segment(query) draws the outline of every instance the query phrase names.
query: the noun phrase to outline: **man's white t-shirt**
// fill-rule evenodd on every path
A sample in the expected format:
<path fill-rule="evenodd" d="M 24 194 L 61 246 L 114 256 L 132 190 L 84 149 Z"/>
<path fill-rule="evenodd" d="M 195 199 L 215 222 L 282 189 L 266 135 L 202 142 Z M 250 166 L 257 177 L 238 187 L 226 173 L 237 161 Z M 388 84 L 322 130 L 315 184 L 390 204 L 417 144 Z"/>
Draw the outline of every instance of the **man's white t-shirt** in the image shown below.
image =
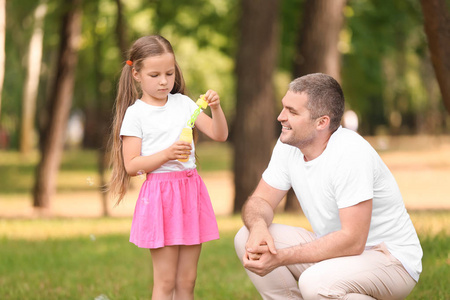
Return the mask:
<path fill-rule="evenodd" d="M 373 208 L 371 222 L 366 247 L 370 247 L 384 242 L 393 256 L 400 261 L 411 276 L 417 281 L 422 270 L 421 260 L 423 252 L 415 229 L 405 208 L 399 188 L 393 176 L 378 154 L 359 134 L 341 127 L 331 135 L 325 151 L 314 160 L 305 162 L 302 152 L 296 147 L 285 144 L 278 140 L 268 167 L 263 174 L 263 180 L 274 188 L 281 190 L 287 190 L 292 187 L 301 205 L 303 211 L 310 223 L 315 234 L 320 237 L 340 229 L 339 209 L 355 205 L 366 200 L 373 199 Z"/>
<path fill-rule="evenodd" d="M 133 105 L 129 106 L 125 114 L 120 132 L 120 136 L 130 136 L 142 138 L 141 155 L 146 156 L 154 154 L 170 147 L 173 143 L 179 139 L 182 129 L 186 127 L 191 116 L 198 107 L 193 100 L 186 96 L 181 94 L 169 94 L 167 102 L 164 106 L 152 106 L 138 99 Z M 193 142 L 192 147 L 191 154 L 187 162 L 181 162 L 177 160 L 170 160 L 159 168 L 152 172 L 157 173 L 179 171 L 196 168 L 195 161 L 195 148 Z"/>

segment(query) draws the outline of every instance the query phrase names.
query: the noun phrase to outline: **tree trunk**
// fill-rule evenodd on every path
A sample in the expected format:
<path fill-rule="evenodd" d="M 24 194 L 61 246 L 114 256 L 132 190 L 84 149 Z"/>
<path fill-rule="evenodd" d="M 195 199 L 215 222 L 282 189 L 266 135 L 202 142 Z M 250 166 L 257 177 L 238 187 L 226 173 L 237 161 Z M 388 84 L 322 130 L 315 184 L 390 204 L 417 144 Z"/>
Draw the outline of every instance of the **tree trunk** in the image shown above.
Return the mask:
<path fill-rule="evenodd" d="M 320 72 L 331 76 L 340 82 L 340 53 L 338 49 L 339 35 L 342 28 L 344 19 L 343 9 L 347 0 L 307 0 L 305 4 L 299 39 L 298 42 L 298 48 L 294 62 L 293 77 L 296 78 L 307 74 Z M 291 190 L 287 195 L 285 211 L 302 211 L 294 192 Z"/>
<path fill-rule="evenodd" d="M 49 117 L 44 129 L 45 135 L 43 141 L 41 155 L 41 159 L 37 169 L 34 191 L 34 207 L 41 208 L 50 208 L 51 200 L 56 191 L 56 182 L 64 145 L 64 136 L 72 101 L 76 67 L 78 59 L 78 46 L 81 33 L 82 18 L 81 0 L 71 0 L 68 4 L 68 9 L 63 18 L 59 55 L 57 65 L 57 69 L 52 91 L 49 98 Z"/>
<path fill-rule="evenodd" d="M 127 51 L 128 47 L 127 28 L 125 20 L 123 16 L 123 6 L 121 0 L 116 0 L 117 10 L 116 36 L 118 45 L 121 52 L 121 56 L 126 60 Z"/>
<path fill-rule="evenodd" d="M 32 141 L 33 143 L 34 124 L 36 111 L 36 105 L 40 74 L 43 43 L 43 23 L 47 10 L 47 2 L 44 0 L 36 7 L 34 14 L 34 28 L 30 42 L 28 54 L 27 73 L 22 104 L 23 104 L 20 146 L 20 151 L 22 155 L 28 155 L 31 151 L 33 146 Z"/>
<path fill-rule="evenodd" d="M 240 27 L 241 33 L 236 65 L 237 69 L 237 92 L 236 117 L 233 130 L 234 137 L 234 174 L 235 189 L 234 212 L 239 212 L 247 198 L 255 188 L 261 177 L 262 173 L 268 164 L 275 139 L 275 97 L 273 81 L 273 74 L 276 66 L 278 38 L 278 23 L 279 1 L 275 0 L 241 0 L 242 12 Z"/>
<path fill-rule="evenodd" d="M 1 118 L 1 113 L 2 95 L 4 79 L 5 69 L 5 45 L 6 23 L 6 0 L 0 0 L 0 120 Z M 0 132 L 1 134 L 1 129 Z"/>
<path fill-rule="evenodd" d="M 343 13 L 343 9 L 347 0 L 307 0 L 305 4 L 302 25 L 297 54 L 294 63 L 294 78 L 309 74 L 318 72 L 328 74 L 340 82 L 340 54 L 338 50 L 339 34 L 342 27 L 344 18 Z"/>
<path fill-rule="evenodd" d="M 449 8 L 444 0 L 421 0 L 422 11 L 424 18 L 424 26 L 428 41 L 428 44 L 435 73 L 441 92 L 444 104 L 448 112 L 450 113 L 450 25 Z"/>

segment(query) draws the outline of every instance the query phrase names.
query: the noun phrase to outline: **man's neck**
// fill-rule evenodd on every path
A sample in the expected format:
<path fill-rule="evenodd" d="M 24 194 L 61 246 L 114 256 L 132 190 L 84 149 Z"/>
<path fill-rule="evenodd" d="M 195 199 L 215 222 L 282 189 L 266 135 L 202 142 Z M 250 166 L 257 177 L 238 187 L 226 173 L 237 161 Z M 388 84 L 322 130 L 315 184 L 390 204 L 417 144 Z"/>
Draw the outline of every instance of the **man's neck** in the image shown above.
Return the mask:
<path fill-rule="evenodd" d="M 300 149 L 304 156 L 304 159 L 306 162 L 311 161 L 315 159 L 321 155 L 325 150 L 332 133 L 328 132 L 328 133 L 322 136 L 318 136 L 314 143 L 302 149 Z"/>

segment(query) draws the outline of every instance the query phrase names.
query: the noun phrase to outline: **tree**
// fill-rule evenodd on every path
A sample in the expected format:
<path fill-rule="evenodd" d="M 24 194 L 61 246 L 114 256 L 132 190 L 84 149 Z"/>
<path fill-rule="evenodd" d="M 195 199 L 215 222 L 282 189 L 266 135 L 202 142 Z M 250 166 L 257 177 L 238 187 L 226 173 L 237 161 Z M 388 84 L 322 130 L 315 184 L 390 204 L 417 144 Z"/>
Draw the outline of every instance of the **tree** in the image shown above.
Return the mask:
<path fill-rule="evenodd" d="M 43 41 L 43 23 L 47 10 L 47 5 L 46 0 L 44 0 L 36 7 L 34 14 L 34 27 L 29 47 L 27 65 L 27 74 L 22 103 L 22 124 L 21 129 L 20 152 L 25 155 L 31 151 L 32 147 L 32 142 L 36 109 L 36 105 L 40 75 Z"/>
<path fill-rule="evenodd" d="M 337 0 L 333 1 L 323 0 L 307 0 L 304 6 L 304 16 L 302 20 L 300 34 L 298 41 L 298 48 L 294 62 L 293 77 L 296 78 L 307 74 L 320 72 L 327 74 L 340 81 L 340 54 L 338 48 L 339 36 L 344 20 L 343 9 L 347 0 Z M 285 207 L 285 211 L 297 211 L 301 208 L 292 189 L 288 192 Z"/>
<path fill-rule="evenodd" d="M 75 74 L 78 58 L 78 48 L 81 32 L 81 21 L 82 15 L 81 4 L 82 0 L 72 0 L 68 3 L 67 10 L 62 19 L 62 25 L 60 45 L 56 74 L 53 84 L 52 91 L 49 97 L 49 113 L 46 124 L 44 128 L 44 136 L 42 140 L 41 151 L 41 159 L 37 169 L 34 191 L 34 206 L 38 208 L 50 208 L 51 199 L 56 190 L 56 180 L 61 160 L 64 143 L 64 135 L 71 106 L 74 84 Z"/>
<path fill-rule="evenodd" d="M 449 9 L 444 0 L 421 0 L 421 4 L 424 18 L 424 22 L 425 32 L 427 36 L 430 53 L 432 62 L 441 92 L 444 104 L 448 112 L 450 113 L 450 24 Z"/>
<path fill-rule="evenodd" d="M 117 7 L 117 13 L 116 30 L 115 30 L 117 41 L 121 54 L 121 55 L 124 59 L 127 54 L 128 44 L 127 28 L 124 16 L 124 12 L 123 5 L 121 1 L 122 0 L 115 0 Z"/>
<path fill-rule="evenodd" d="M 235 198 L 234 203 L 234 212 L 239 212 L 247 198 L 260 180 L 262 172 L 266 167 L 270 157 L 272 148 L 275 138 L 275 99 L 274 86 L 272 80 L 276 65 L 278 37 L 279 37 L 278 24 L 279 0 L 241 0 L 242 13 L 240 23 L 241 33 L 236 61 L 237 83 L 237 92 L 236 115 L 233 131 L 234 151 Z"/>
<path fill-rule="evenodd" d="M 1 110 L 3 85 L 4 81 L 5 67 L 5 42 L 6 20 L 6 0 L 0 0 L 0 120 L 1 118 Z"/>
<path fill-rule="evenodd" d="M 300 35 L 297 54 L 294 63 L 294 78 L 307 74 L 319 72 L 327 74 L 340 81 L 340 54 L 338 50 L 339 35 L 344 21 L 343 9 L 347 0 L 337 0 L 333 1 L 323 0 L 308 0 L 305 4 Z"/>

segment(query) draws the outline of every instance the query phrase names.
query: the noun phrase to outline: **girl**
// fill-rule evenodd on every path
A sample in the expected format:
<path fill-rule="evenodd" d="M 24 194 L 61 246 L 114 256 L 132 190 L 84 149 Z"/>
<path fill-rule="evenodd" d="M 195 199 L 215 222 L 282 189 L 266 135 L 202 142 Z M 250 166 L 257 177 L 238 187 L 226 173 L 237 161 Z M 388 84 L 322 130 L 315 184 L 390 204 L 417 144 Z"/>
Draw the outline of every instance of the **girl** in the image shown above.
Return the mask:
<path fill-rule="evenodd" d="M 132 46 L 129 52 L 129 59 L 123 67 L 118 87 L 113 128 L 113 173 L 111 183 L 111 191 L 118 196 L 117 205 L 124 196 L 131 176 L 147 173 L 147 179 L 143 184 L 137 201 L 131 228 L 130 241 L 139 247 L 150 249 L 153 264 L 154 280 L 152 299 L 193 299 L 198 260 L 202 243 L 219 238 L 217 224 L 208 193 L 204 184 L 196 170 L 194 144 L 178 140 L 181 132 L 198 106 L 192 100 L 183 94 L 185 85 L 182 73 L 176 61 L 171 44 L 161 36 L 154 35 L 140 38 Z M 226 141 L 228 134 L 227 123 L 221 107 L 218 93 L 209 89 L 205 94 L 205 99 L 210 107 L 212 118 L 201 112 L 194 126 L 215 141 Z M 189 159 L 182 163 L 177 159 Z"/>

